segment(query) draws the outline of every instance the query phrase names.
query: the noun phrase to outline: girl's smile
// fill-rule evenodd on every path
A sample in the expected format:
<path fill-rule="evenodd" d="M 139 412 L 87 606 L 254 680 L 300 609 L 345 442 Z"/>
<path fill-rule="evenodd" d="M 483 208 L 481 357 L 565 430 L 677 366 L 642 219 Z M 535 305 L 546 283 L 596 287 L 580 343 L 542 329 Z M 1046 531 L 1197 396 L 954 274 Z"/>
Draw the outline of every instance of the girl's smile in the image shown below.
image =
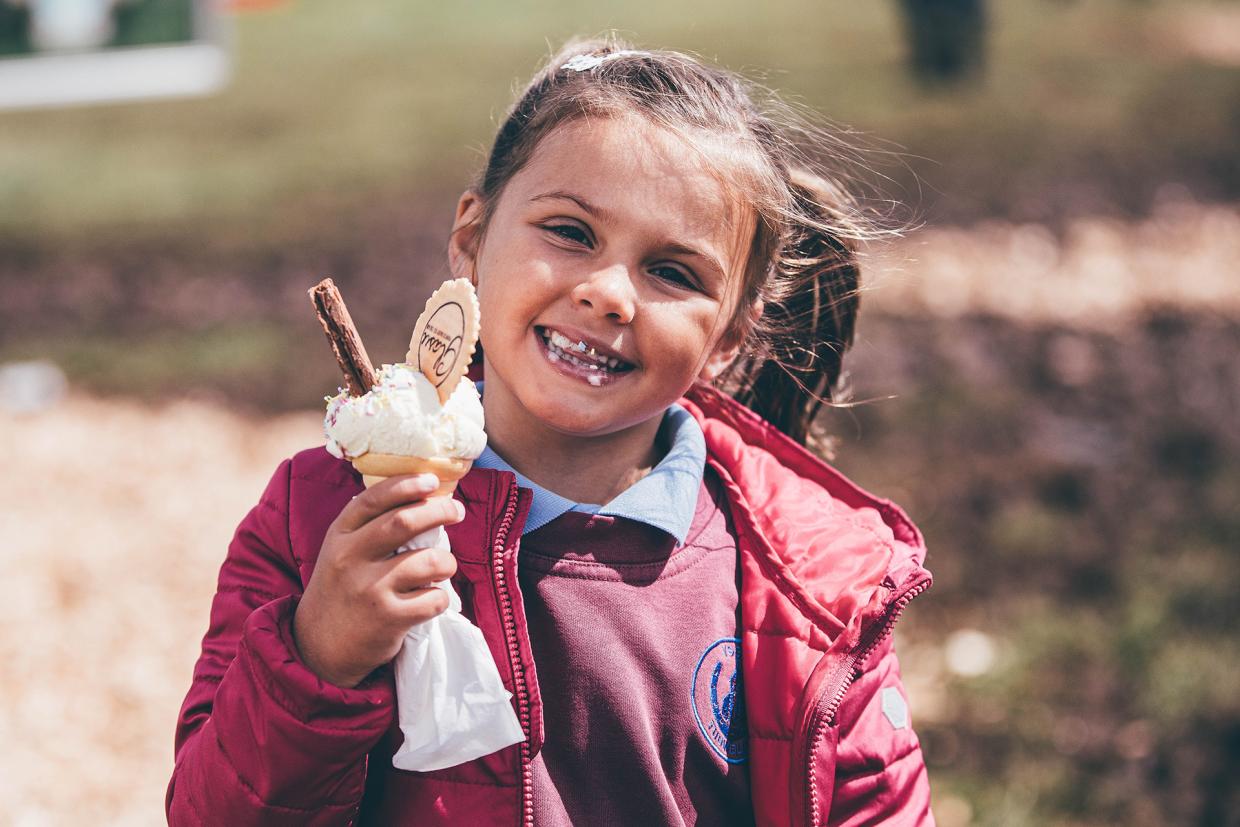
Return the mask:
<path fill-rule="evenodd" d="M 585 335 L 573 330 L 566 331 L 548 327 L 535 326 L 534 333 L 543 342 L 543 352 L 546 359 L 565 375 L 583 380 L 593 387 L 601 387 L 634 370 L 637 366 L 603 344 Z"/>
<path fill-rule="evenodd" d="M 717 173 L 677 135 L 633 115 L 573 121 L 544 137 L 525 166 L 507 183 L 482 230 L 476 223 L 484 205 L 472 192 L 462 196 L 450 255 L 456 274 L 476 278 L 482 309 L 488 431 L 497 448 L 510 441 L 505 434 L 540 435 L 554 442 L 620 435 L 635 428 L 634 444 L 651 444 L 664 410 L 700 378 L 708 381 L 734 357 L 737 346 L 728 330 L 753 224 L 732 199 Z"/>

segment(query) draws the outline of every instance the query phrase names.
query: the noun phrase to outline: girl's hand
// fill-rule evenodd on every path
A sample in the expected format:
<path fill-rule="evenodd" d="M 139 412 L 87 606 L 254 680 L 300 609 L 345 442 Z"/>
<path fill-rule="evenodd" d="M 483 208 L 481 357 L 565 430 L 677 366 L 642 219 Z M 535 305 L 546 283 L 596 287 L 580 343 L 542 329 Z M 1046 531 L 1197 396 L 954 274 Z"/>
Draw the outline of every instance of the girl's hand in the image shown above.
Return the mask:
<path fill-rule="evenodd" d="M 294 636 L 304 663 L 323 680 L 349 689 L 362 681 L 372 670 L 394 658 L 409 627 L 440 614 L 448 607 L 447 594 L 429 584 L 450 578 L 457 568 L 455 559 L 448 549 L 426 548 L 391 556 L 393 551 L 423 531 L 462 520 L 464 508 L 450 497 L 428 497 L 439 484 L 432 474 L 388 478 L 357 496 L 342 510 L 327 531 L 316 566 L 294 616 Z"/>

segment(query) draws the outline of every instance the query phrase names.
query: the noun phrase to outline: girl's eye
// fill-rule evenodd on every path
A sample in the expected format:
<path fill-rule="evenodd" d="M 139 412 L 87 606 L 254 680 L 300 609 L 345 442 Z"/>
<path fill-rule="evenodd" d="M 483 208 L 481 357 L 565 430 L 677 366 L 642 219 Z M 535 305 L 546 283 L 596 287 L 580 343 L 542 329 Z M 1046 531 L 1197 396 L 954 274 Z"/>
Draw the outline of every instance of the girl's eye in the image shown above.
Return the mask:
<path fill-rule="evenodd" d="M 686 289 L 698 290 L 698 286 L 691 276 L 681 268 L 667 265 L 658 265 L 650 269 L 650 273 L 661 280 L 676 286 Z"/>
<path fill-rule="evenodd" d="M 550 225 L 544 225 L 545 230 L 568 241 L 588 247 L 592 245 L 591 238 L 587 232 L 580 226 L 573 224 L 554 224 Z"/>

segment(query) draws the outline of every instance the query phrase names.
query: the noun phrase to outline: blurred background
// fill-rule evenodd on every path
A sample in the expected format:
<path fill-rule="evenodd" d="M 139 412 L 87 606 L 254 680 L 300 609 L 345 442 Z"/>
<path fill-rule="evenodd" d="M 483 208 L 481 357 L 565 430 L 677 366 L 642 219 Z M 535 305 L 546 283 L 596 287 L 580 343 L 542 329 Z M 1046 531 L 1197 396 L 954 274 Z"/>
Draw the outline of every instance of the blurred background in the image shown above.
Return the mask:
<path fill-rule="evenodd" d="M 1240 218 L 1240 3 L 1203 0 L 961 0 L 630 2 L 621 13 L 600 2 L 422 4 L 375 0 L 366 3 L 240 2 L 225 10 L 212 42 L 232 58 L 231 73 L 195 87 L 207 96 L 0 111 L 0 563 L 0 825 L 161 824 L 176 713 L 189 681 L 227 539 L 281 457 L 319 441 L 321 401 L 340 381 L 304 291 L 325 274 L 337 279 L 376 362 L 399 359 L 427 289 L 447 275 L 443 253 L 456 195 L 470 182 L 514 89 L 568 36 L 616 30 L 641 45 L 689 50 L 748 74 L 857 133 L 873 181 L 914 229 L 870 253 L 858 340 L 849 363 L 857 405 L 822 415 L 840 467 L 865 486 L 904 505 L 927 534 L 936 586 L 911 606 L 897 633 L 915 721 L 925 748 L 941 825 L 1240 825 Z M 33 49 L 30 39 L 0 34 L 0 99 L 7 65 Z M 0 0 L 0 25 L 27 26 L 37 4 Z M 96 37 L 119 46 L 144 42 L 129 24 Z M 130 0 L 113 14 L 154 13 L 162 0 Z M 169 12 L 163 24 L 175 40 L 191 31 L 185 17 Z"/>

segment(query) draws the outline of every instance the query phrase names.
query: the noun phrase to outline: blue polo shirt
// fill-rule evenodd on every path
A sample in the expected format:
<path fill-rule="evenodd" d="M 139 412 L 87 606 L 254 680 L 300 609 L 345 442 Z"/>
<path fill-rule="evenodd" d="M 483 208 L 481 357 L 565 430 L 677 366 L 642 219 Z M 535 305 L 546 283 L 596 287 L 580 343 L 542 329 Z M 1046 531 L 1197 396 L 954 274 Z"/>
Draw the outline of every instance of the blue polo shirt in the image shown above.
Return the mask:
<path fill-rule="evenodd" d="M 603 505 L 578 503 L 539 486 L 516 470 L 488 446 L 475 462 L 476 467 L 513 472 L 520 486 L 530 489 L 533 494 L 530 511 L 522 533 L 534 531 L 569 511 L 575 511 L 629 519 L 659 528 L 673 537 L 682 546 L 690 528 L 703 478 L 706 456 L 706 446 L 701 428 L 689 412 L 674 403 L 666 410 L 661 426 L 661 435 L 670 446 L 668 452 L 649 474 Z"/>

